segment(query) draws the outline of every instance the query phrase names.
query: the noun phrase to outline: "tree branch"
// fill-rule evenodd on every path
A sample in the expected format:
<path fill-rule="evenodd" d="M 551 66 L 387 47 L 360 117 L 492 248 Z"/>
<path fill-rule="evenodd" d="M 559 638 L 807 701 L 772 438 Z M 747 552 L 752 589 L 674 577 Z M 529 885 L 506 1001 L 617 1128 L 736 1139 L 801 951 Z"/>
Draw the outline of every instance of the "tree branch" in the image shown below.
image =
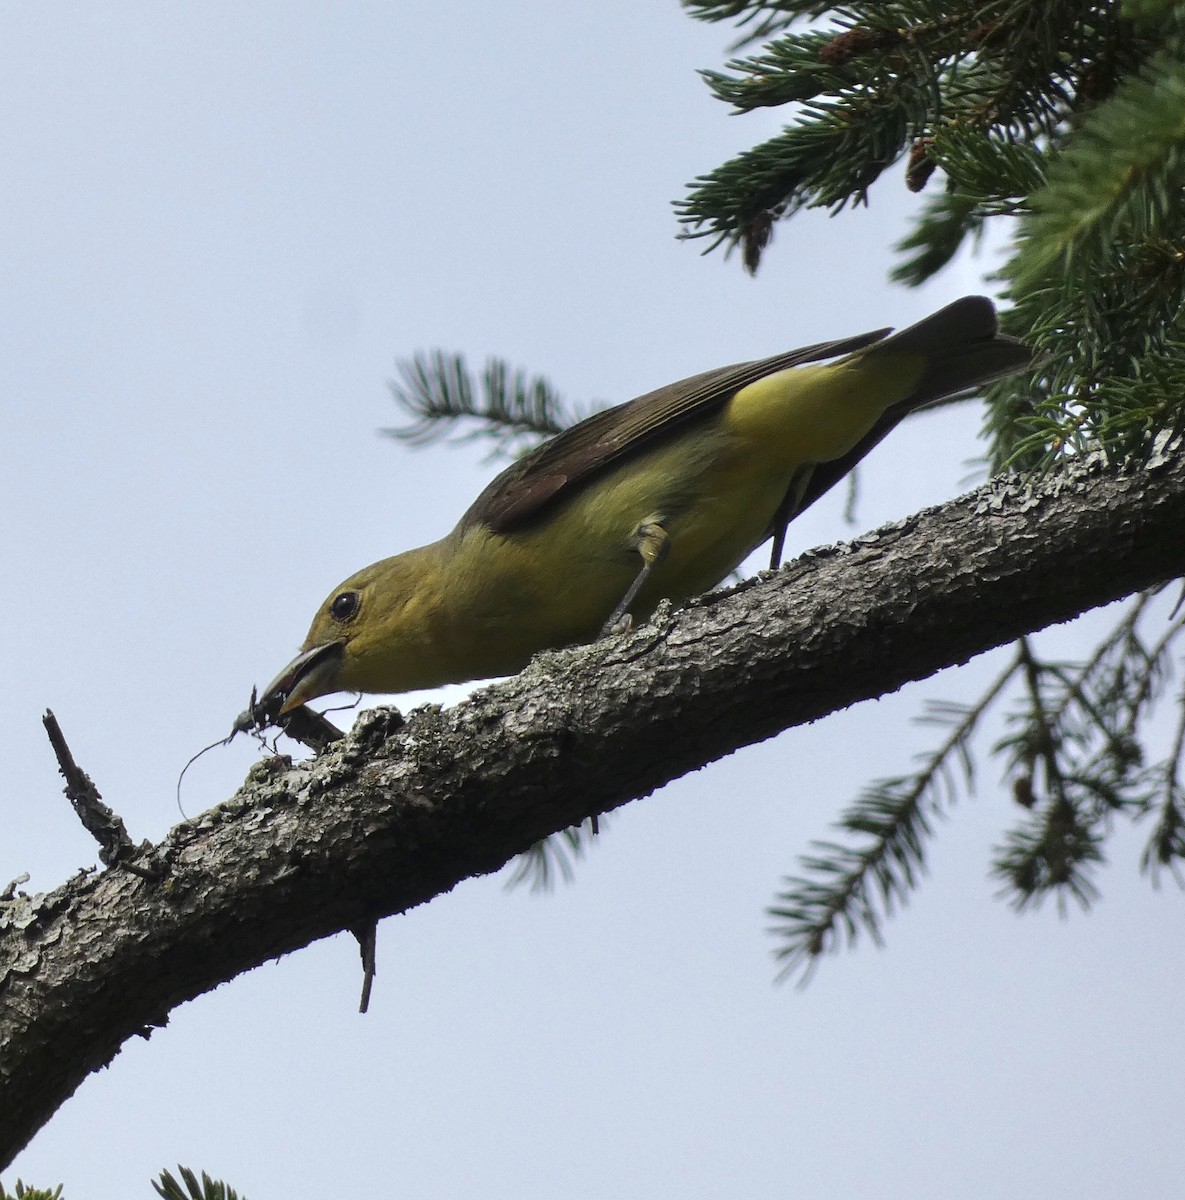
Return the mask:
<path fill-rule="evenodd" d="M 0 1164 L 7 1164 L 90 1071 L 109 1063 L 127 1037 L 164 1025 L 170 1009 L 267 959 L 425 902 L 465 878 L 493 871 L 546 835 L 611 810 L 744 745 L 927 676 L 1022 635 L 1185 572 L 1185 457 L 1161 455 L 1130 474 L 1088 463 L 1052 476 L 1039 490 L 1001 481 L 843 546 L 807 553 L 782 570 L 657 618 L 631 635 L 540 657 L 523 673 L 449 710 L 424 709 L 405 721 L 390 709 L 361 715 L 350 736 L 310 762 L 263 760 L 231 801 L 173 830 L 153 855 L 169 872 L 157 882 L 114 869 L 72 880 L 54 892 L 0 903 Z"/>

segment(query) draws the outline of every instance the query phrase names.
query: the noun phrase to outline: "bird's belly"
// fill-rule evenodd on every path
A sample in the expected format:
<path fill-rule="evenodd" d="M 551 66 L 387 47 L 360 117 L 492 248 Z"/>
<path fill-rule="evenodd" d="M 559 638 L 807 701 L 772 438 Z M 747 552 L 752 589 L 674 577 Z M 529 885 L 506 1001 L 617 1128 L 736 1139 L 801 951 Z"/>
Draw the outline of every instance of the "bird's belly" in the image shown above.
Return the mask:
<path fill-rule="evenodd" d="M 474 563 L 462 576 L 482 583 L 456 607 L 464 622 L 451 622 L 448 637 L 468 666 L 480 661 L 485 676 L 515 673 L 539 650 L 594 640 L 644 565 L 632 537 L 643 522 L 659 522 L 669 535 L 669 549 L 630 608 L 637 619 L 645 618 L 663 598 L 682 601 L 718 585 L 763 540 L 790 481 L 785 472 L 758 468 L 724 451 L 718 437 L 702 449 L 687 438 L 581 492 L 536 525 L 499 535 L 480 525 L 464 531 L 458 553 Z"/>

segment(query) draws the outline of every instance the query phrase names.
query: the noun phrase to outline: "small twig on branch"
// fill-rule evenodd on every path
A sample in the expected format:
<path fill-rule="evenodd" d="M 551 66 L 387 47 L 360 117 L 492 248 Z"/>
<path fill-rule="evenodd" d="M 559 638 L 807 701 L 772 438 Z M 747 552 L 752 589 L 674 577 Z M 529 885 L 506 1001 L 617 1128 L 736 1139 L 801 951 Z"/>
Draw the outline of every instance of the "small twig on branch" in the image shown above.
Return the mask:
<path fill-rule="evenodd" d="M 351 930 L 359 943 L 364 975 L 359 1007 L 359 1013 L 367 1013 L 376 969 L 377 919 L 370 919 L 367 923 L 355 927 Z"/>
<path fill-rule="evenodd" d="M 139 847 L 132 841 L 121 818 L 102 802 L 101 796 L 92 779 L 76 764 L 55 716 L 50 709 L 45 711 L 43 723 L 57 759 L 60 771 L 65 781 L 65 794 L 84 827 L 100 843 L 99 859 L 106 866 L 120 866 L 145 879 L 158 879 L 162 872 L 158 866 L 147 866 L 134 860 L 142 859 L 152 844 L 144 841 Z"/>

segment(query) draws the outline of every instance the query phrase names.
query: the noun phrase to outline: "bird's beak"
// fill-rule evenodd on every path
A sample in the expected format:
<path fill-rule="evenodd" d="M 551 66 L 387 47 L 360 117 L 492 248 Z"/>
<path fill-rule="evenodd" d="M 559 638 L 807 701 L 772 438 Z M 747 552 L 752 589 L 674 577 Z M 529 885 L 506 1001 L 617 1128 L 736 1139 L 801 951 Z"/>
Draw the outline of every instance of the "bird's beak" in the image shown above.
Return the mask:
<path fill-rule="evenodd" d="M 304 651 L 291 661 L 266 688 L 258 703 L 260 709 L 279 703 L 278 713 L 287 713 L 307 701 L 335 690 L 334 681 L 344 653 L 343 643 L 331 642 Z"/>

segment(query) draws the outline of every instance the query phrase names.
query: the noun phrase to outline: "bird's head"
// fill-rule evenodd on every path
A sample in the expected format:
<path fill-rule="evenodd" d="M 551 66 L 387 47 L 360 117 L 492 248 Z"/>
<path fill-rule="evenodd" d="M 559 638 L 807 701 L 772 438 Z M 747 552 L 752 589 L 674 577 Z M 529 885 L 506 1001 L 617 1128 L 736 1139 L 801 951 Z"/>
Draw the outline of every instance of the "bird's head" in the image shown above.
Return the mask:
<path fill-rule="evenodd" d="M 332 591 L 317 611 L 299 654 L 271 681 L 260 700 L 260 705 L 274 705 L 281 714 L 318 697 L 338 691 L 399 692 L 426 685 L 418 681 L 425 669 L 425 615 L 430 612 L 434 582 L 438 576 L 435 546 L 425 546 L 376 563 L 352 575 Z"/>

